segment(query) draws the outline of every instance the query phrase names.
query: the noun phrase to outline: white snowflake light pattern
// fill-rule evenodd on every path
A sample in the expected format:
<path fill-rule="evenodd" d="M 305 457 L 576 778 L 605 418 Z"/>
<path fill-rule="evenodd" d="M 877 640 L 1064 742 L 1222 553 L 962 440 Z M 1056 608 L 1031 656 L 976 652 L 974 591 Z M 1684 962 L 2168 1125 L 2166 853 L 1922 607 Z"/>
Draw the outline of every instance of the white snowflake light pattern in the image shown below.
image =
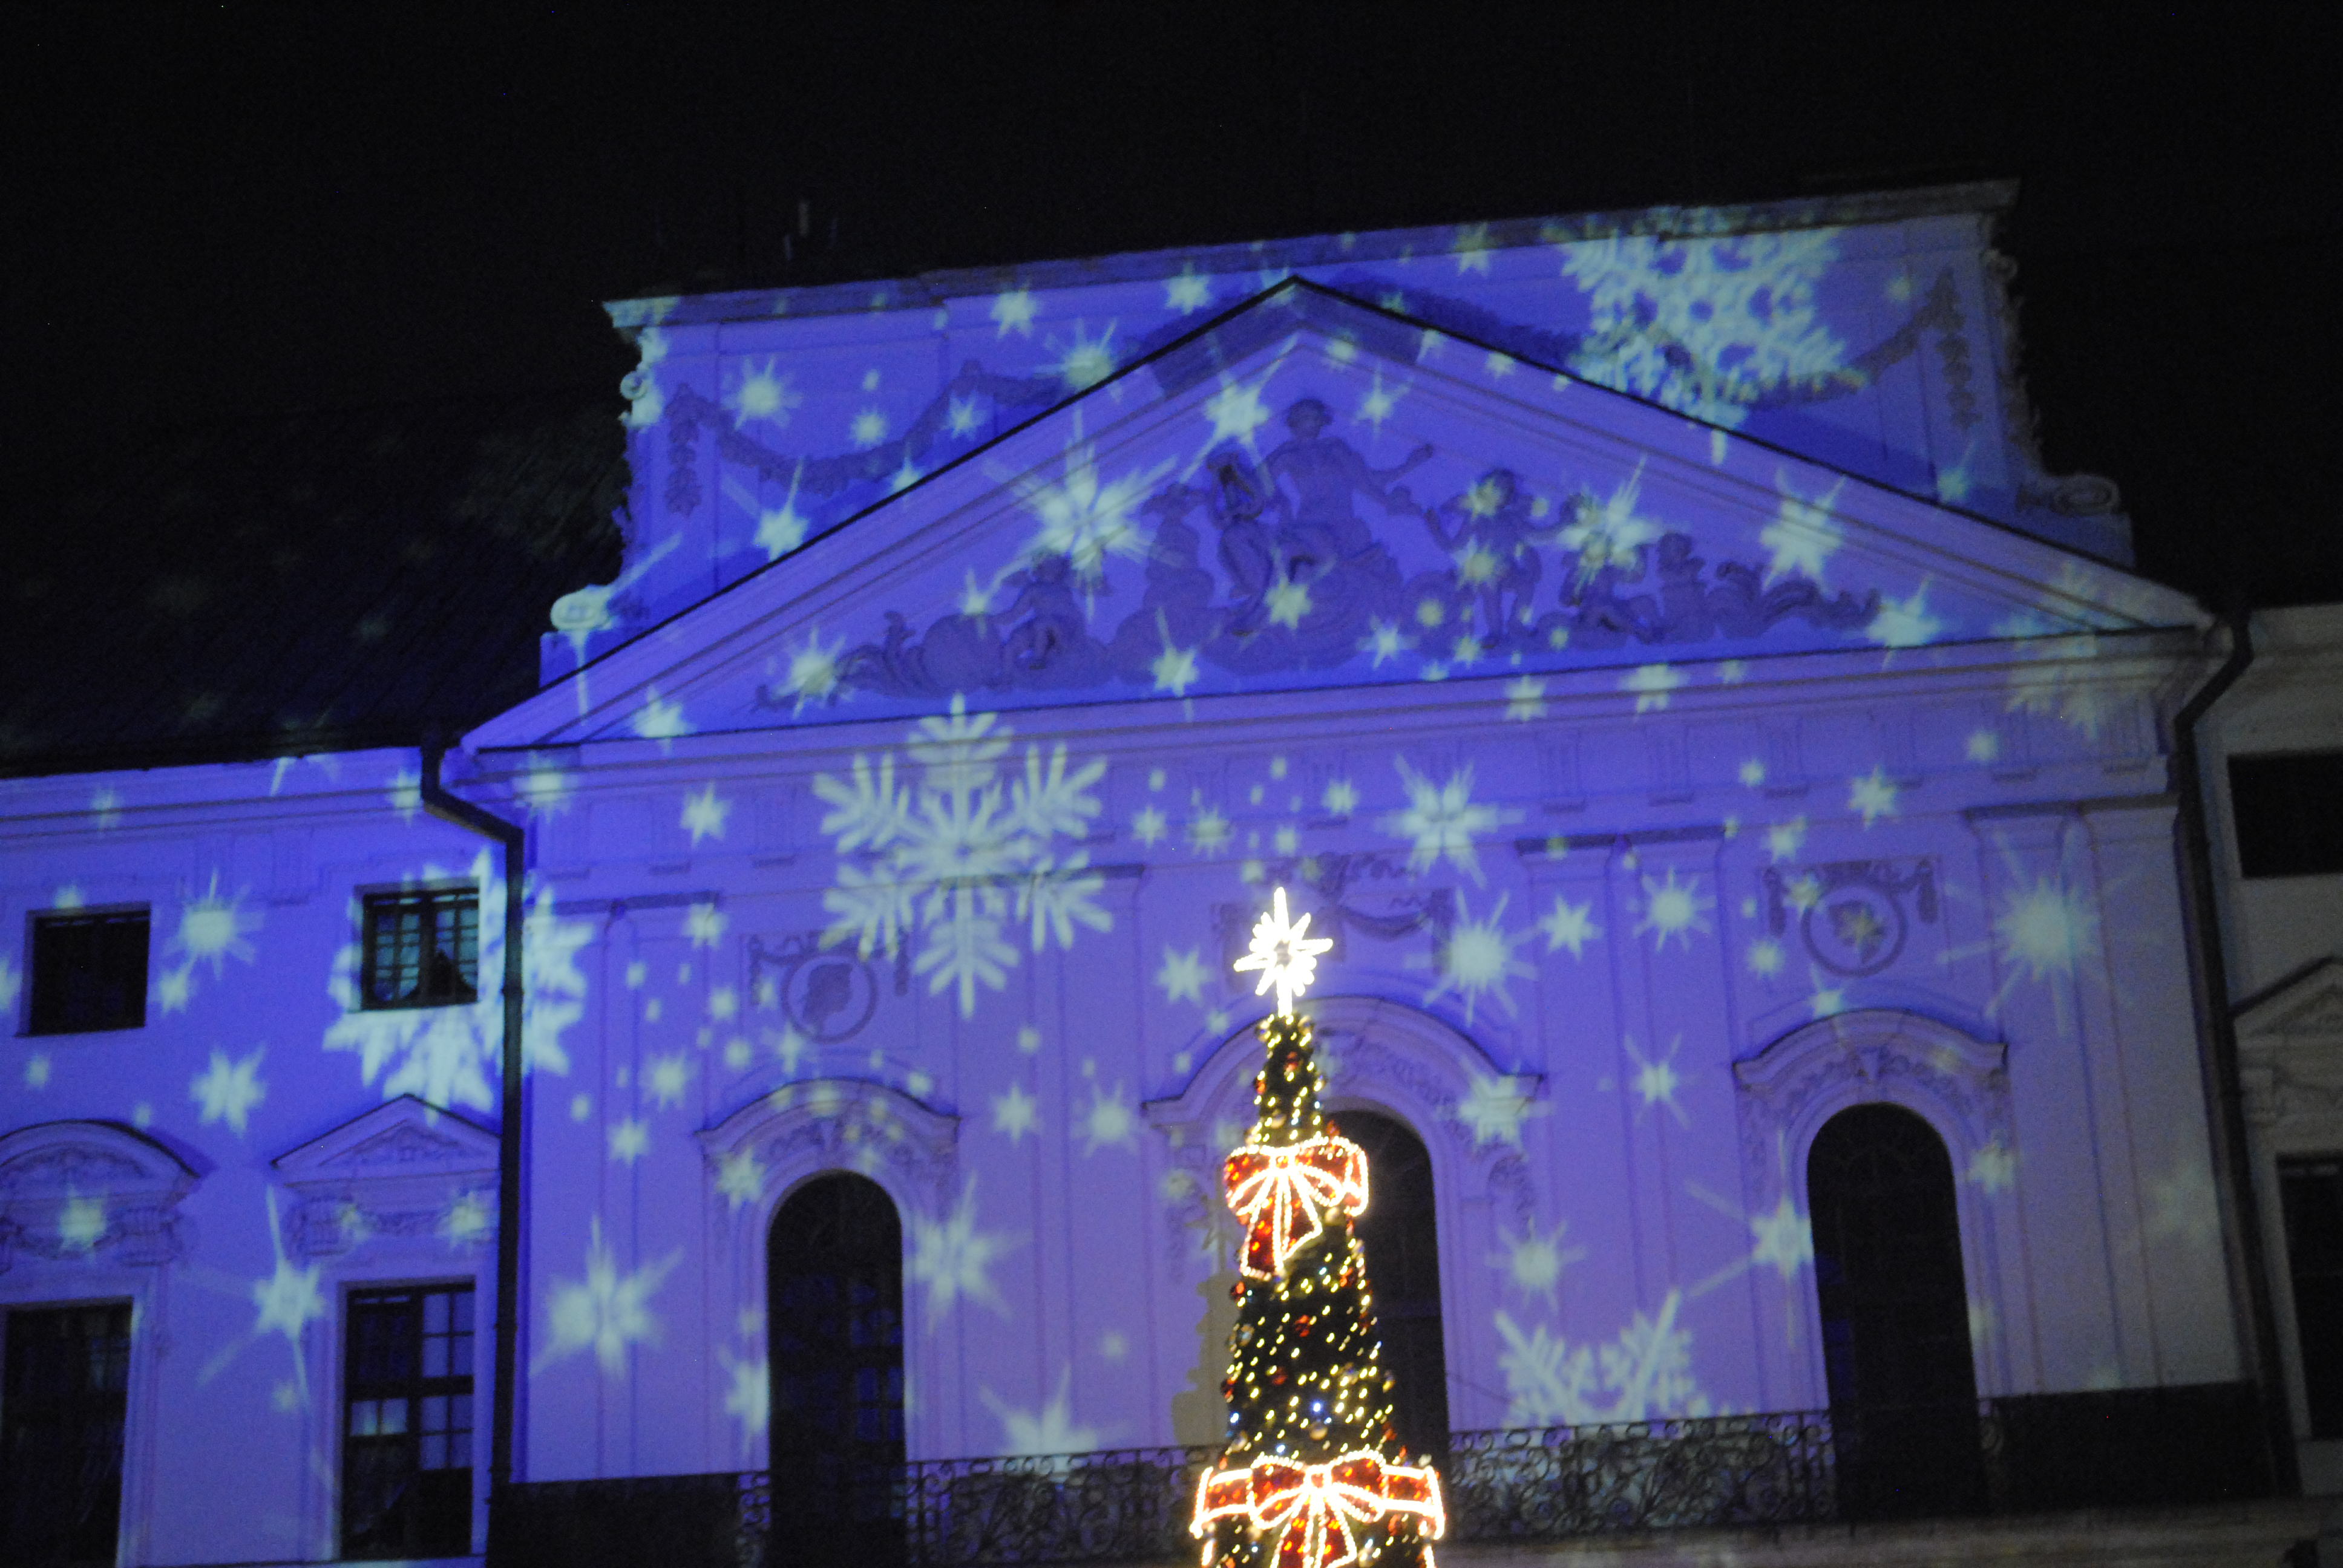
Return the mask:
<path fill-rule="evenodd" d="M 1542 1231 L 1533 1223 L 1519 1236 L 1500 1231 L 1501 1251 L 1492 1256 L 1491 1262 L 1503 1274 L 1508 1284 L 1527 1298 L 1543 1296 L 1550 1307 L 1557 1305 L 1560 1282 L 1566 1268 L 1588 1256 L 1586 1248 L 1562 1244 L 1568 1223 L 1558 1220 L 1550 1231 Z"/>
<path fill-rule="evenodd" d="M 1093 1084 L 1091 1101 L 1080 1121 L 1085 1141 L 1084 1153 L 1091 1156 L 1103 1147 L 1113 1146 L 1130 1150 L 1135 1149 L 1136 1111 L 1124 1096 L 1122 1085 L 1117 1084 L 1111 1090 Z"/>
<path fill-rule="evenodd" d="M 933 1330 L 958 1301 L 964 1299 L 982 1303 L 1005 1318 L 1010 1309 L 989 1275 L 992 1263 L 1018 1244 L 1013 1237 L 978 1229 L 974 1181 L 971 1176 L 951 1212 L 938 1221 L 914 1211 L 909 1216 L 912 1245 L 906 1269 L 910 1281 L 926 1287 L 929 1327 Z"/>
<path fill-rule="evenodd" d="M 917 785 L 898 781 L 894 756 L 882 755 L 876 769 L 858 755 L 850 778 L 818 775 L 814 791 L 830 806 L 820 827 L 835 839 L 840 859 L 836 883 L 823 897 L 833 921 L 823 939 L 830 946 L 852 941 L 862 957 L 894 952 L 913 930 L 922 939 L 914 970 L 929 978 L 930 995 L 956 988 L 961 1017 L 973 1017 L 978 986 L 1001 990 L 1019 953 L 1004 934 L 1011 911 L 1029 921 L 1030 946 L 1039 953 L 1049 938 L 1071 949 L 1077 928 L 1109 930 L 1112 918 L 1094 902 L 1104 883 L 1082 850 L 1059 851 L 1059 838 L 1081 839 L 1101 809 L 1092 788 L 1104 772 L 1103 761 L 1071 767 L 1062 742 L 1047 754 L 1029 744 L 1021 773 L 1002 778 L 1011 731 L 992 714 L 969 715 L 957 697 L 949 717 L 925 719 L 913 728 L 907 750 L 922 773 Z"/>
<path fill-rule="evenodd" d="M 1163 990 L 1168 1002 L 1188 1001 L 1202 1006 L 1208 973 L 1197 948 L 1177 952 L 1167 945 L 1163 951 L 1163 960 L 1155 976 L 1155 984 Z"/>
<path fill-rule="evenodd" d="M 1437 785 L 1402 759 L 1395 762 L 1409 800 L 1407 807 L 1382 817 L 1377 826 L 1385 833 L 1413 840 L 1408 868 L 1418 874 L 1429 871 L 1444 859 L 1479 884 L 1485 879 L 1479 864 L 1474 837 L 1522 819 L 1521 811 L 1472 802 L 1473 768 L 1467 762 Z"/>
<path fill-rule="evenodd" d="M 1012 1083 L 1008 1089 L 991 1099 L 992 1126 L 994 1131 L 1009 1139 L 1012 1145 L 1020 1143 L 1024 1136 L 1037 1132 L 1039 1128 L 1038 1101 L 1020 1085 Z"/>
<path fill-rule="evenodd" d="M 1131 470 L 1111 481 L 1101 480 L 1094 443 L 1076 437 L 1067 445 L 1058 476 L 1021 475 L 1012 478 L 1010 486 L 1039 525 L 1024 549 L 1025 565 L 1051 558 L 1064 557 L 1077 580 L 1094 590 L 1102 582 L 1106 565 L 1113 558 L 1134 559 L 1144 557 L 1146 543 L 1137 512 L 1150 491 L 1172 465 L 1169 459 L 1150 468 Z"/>
<path fill-rule="evenodd" d="M 240 1137 L 246 1133 L 250 1111 L 266 1099 L 266 1085 L 257 1075 L 266 1048 L 260 1047 L 233 1063 L 224 1050 L 212 1050 L 208 1069 L 191 1081 L 190 1097 L 200 1108 L 200 1123 L 223 1121 Z"/>
<path fill-rule="evenodd" d="M 1476 1147 L 1503 1143 L 1521 1149 L 1523 1122 L 1548 1109 L 1532 1101 L 1524 1081 L 1504 1075 L 1486 1076 L 1473 1073 L 1467 1092 L 1456 1104 L 1453 1115 L 1473 1136 Z"/>
<path fill-rule="evenodd" d="M 1002 1423 L 1005 1452 L 1023 1458 L 1052 1458 L 1092 1452 L 1100 1446 L 1101 1437 L 1096 1428 L 1075 1423 L 1071 1412 L 1071 1366 L 1061 1372 L 1061 1381 L 1051 1399 L 1038 1411 L 1027 1412 L 1008 1405 L 989 1389 L 980 1390 L 980 1395 Z"/>
<path fill-rule="evenodd" d="M 1785 470 L 1777 469 L 1776 485 L 1781 500 L 1775 519 L 1760 531 L 1759 543 L 1771 553 L 1765 577 L 1768 583 L 1788 575 L 1801 575 L 1821 583 L 1828 559 L 1844 542 L 1844 529 L 1835 518 L 1835 506 L 1845 481 L 1842 478 L 1812 499 L 1798 496 Z"/>
<path fill-rule="evenodd" d="M 699 792 L 686 795 L 679 824 L 689 832 L 692 844 L 696 846 L 707 838 L 724 839 L 732 802 L 719 796 L 715 785 L 710 782 Z"/>
<path fill-rule="evenodd" d="M 1585 942 L 1601 937 L 1603 929 L 1592 917 L 1592 901 L 1573 905 L 1564 895 L 1556 894 L 1554 909 L 1539 920 L 1538 928 L 1547 936 L 1547 952 L 1567 950 L 1575 960 L 1583 958 Z"/>
<path fill-rule="evenodd" d="M 1838 255 L 1835 229 L 1681 239 L 1625 235 L 1565 246 L 1562 272 L 1589 296 L 1590 328 L 1569 368 L 1588 379 L 1648 397 L 1713 424 L 1737 428 L 1759 397 L 1785 385 L 1835 382 L 1858 374 L 1845 367 L 1845 345 L 1819 320 L 1815 289 Z"/>
<path fill-rule="evenodd" d="M 1671 1289 L 1654 1318 L 1638 1312 L 1610 1345 L 1573 1347 L 1541 1323 L 1526 1332 L 1501 1309 L 1493 1320 L 1506 1348 L 1498 1356 L 1509 1399 L 1506 1424 L 1522 1427 L 1592 1424 L 1707 1415 L 1713 1407 L 1693 1375 L 1690 1332 L 1675 1326 L 1684 1293 Z"/>
<path fill-rule="evenodd" d="M 1664 879 L 1646 875 L 1641 878 L 1644 893 L 1644 912 L 1635 928 L 1636 935 L 1651 934 L 1654 951 L 1664 950 L 1672 939 L 1689 948 L 1694 932 L 1706 933 L 1712 929 L 1708 916 L 1715 910 L 1715 900 L 1702 887 L 1697 878 L 1680 879 L 1675 867 L 1668 867 Z"/>
<path fill-rule="evenodd" d="M 549 1336 L 532 1365 L 532 1373 L 590 1348 L 605 1377 L 624 1376 L 629 1347 L 641 1343 L 658 1344 L 660 1330 L 649 1302 L 684 1257 L 679 1248 L 657 1263 L 623 1274 L 605 1241 L 598 1215 L 591 1220 L 583 1279 L 554 1278 L 548 1306 Z"/>
<path fill-rule="evenodd" d="M 1439 979 L 1425 999 L 1428 1004 L 1449 993 L 1462 997 L 1467 1026 L 1473 1021 L 1476 1003 L 1481 997 L 1493 995 L 1509 1017 L 1519 1015 L 1505 981 L 1511 977 L 1534 978 L 1534 968 L 1515 957 L 1513 950 L 1523 935 L 1505 930 L 1502 920 L 1511 893 L 1502 893 L 1486 919 L 1472 920 L 1467 904 L 1460 891 L 1454 924 L 1435 945 L 1432 960 Z"/>

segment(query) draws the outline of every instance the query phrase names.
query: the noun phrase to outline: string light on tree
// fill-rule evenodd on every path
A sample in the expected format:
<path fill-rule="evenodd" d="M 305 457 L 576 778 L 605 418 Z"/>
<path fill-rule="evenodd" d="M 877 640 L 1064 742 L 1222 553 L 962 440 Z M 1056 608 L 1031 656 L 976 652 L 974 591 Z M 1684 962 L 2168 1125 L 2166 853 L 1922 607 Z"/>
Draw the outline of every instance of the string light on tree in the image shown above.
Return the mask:
<path fill-rule="evenodd" d="M 1310 916 L 1291 920 L 1282 887 L 1235 969 L 1261 973 L 1257 995 L 1275 990 L 1278 1010 L 1258 1026 L 1267 1060 L 1256 1081 L 1256 1122 L 1223 1169 L 1226 1199 L 1246 1229 L 1227 1378 L 1229 1438 L 1219 1462 L 1201 1477 L 1192 1523 L 1205 1568 L 1434 1568 L 1431 1543 L 1445 1532 L 1439 1474 L 1403 1452 L 1393 1420 L 1396 1379 L 1384 1365 L 1364 1257 L 1353 1224 L 1369 1201 L 1366 1155 L 1324 1116 L 1309 1021 L 1292 1010 L 1332 941 L 1307 936 Z"/>

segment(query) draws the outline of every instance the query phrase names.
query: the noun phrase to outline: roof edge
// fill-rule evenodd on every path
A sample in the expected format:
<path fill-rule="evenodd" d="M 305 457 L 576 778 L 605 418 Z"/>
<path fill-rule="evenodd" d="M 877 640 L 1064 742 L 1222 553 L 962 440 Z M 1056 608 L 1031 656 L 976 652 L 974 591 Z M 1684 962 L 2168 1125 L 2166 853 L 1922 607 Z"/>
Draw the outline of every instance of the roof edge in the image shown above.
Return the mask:
<path fill-rule="evenodd" d="M 1492 250 L 1630 235 L 1677 238 L 1885 223 L 1959 213 L 1999 216 L 2015 203 L 2019 186 L 2016 179 L 1992 179 L 1907 188 L 1724 204 L 1664 205 L 1593 212 L 1119 252 L 985 266 L 950 268 L 836 283 L 611 299 L 603 306 L 617 328 L 858 313 L 877 309 L 930 307 L 947 299 L 1032 286 L 1057 288 L 1157 280 L 1192 266 L 1212 273 L 1253 272 L 1449 253 L 1465 234 Z"/>

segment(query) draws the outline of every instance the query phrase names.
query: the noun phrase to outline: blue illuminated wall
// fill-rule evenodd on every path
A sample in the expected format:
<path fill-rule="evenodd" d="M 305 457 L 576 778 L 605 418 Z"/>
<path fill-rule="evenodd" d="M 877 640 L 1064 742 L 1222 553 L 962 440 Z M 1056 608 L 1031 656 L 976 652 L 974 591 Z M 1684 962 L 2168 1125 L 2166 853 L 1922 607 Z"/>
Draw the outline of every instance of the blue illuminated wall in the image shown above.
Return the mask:
<path fill-rule="evenodd" d="M 1461 1428 L 1809 1406 L 1823 1402 L 1803 1156 L 1835 1109 L 1885 1098 L 1927 1117 L 1953 1155 L 1980 1388 L 1986 1393 L 2217 1381 L 2238 1375 L 2182 943 L 2161 723 L 2203 676 L 2197 607 L 2118 568 L 2118 524 L 2056 511 L 2005 419 L 2000 309 L 1976 213 L 1920 204 L 1876 212 L 1642 214 L 1621 229 L 1496 226 L 1038 267 L 995 279 L 632 303 L 635 487 L 626 576 L 564 601 L 541 694 L 467 738 L 453 787 L 529 829 L 529 1076 L 522 1473 L 532 1480 L 754 1468 L 767 1452 L 763 1232 L 792 1187 L 828 1169 L 871 1174 L 904 1216 L 911 1452 L 932 1457 L 1207 1440 L 1218 1431 L 1231 1236 L 1213 1171 L 1248 1115 L 1258 1002 L 1227 970 L 1273 883 L 1336 938 L 1315 1005 L 1336 1103 L 1398 1115 L 1433 1155 L 1453 1422 Z M 411 753 L 0 785 L 6 922 L 71 903 L 153 902 L 157 943 L 146 1030 L 12 1045 L 0 1156 L 9 1244 L 0 1303 L 130 1296 L 141 1312 L 132 1427 L 134 1561 L 265 1560 L 331 1552 L 339 1291 L 392 1280 L 492 1279 L 497 1005 L 372 1014 L 350 1005 L 359 891 L 472 879 L 501 918 L 482 842 L 420 814 Z"/>

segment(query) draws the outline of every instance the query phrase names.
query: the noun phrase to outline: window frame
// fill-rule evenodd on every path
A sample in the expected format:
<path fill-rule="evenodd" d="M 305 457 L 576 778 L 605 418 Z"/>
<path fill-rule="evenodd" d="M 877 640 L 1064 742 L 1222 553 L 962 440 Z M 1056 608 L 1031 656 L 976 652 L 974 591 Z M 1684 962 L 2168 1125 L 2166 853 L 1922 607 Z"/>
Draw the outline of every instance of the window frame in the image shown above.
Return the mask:
<path fill-rule="evenodd" d="M 341 1293 L 340 1338 L 336 1357 L 337 1395 L 332 1407 L 335 1418 L 335 1552 L 338 1561 L 374 1562 L 472 1554 L 477 1541 L 476 1496 L 484 1459 L 481 1444 L 485 1412 L 479 1400 L 481 1342 L 480 1292 L 476 1279 L 455 1277 L 397 1282 L 369 1281 L 347 1282 Z M 461 1474 L 460 1504 L 447 1501 L 448 1513 L 461 1519 L 464 1534 L 460 1543 L 417 1539 L 426 1505 L 418 1501 L 407 1503 L 404 1543 L 353 1550 L 350 1514 L 353 1439 L 380 1442 L 387 1438 L 402 1438 L 409 1483 L 425 1473 Z M 468 1327 L 439 1332 L 438 1338 L 459 1334 L 468 1346 L 463 1369 L 429 1376 L 424 1370 L 427 1341 L 435 1336 L 420 1300 L 413 1310 L 415 1369 L 406 1379 L 358 1380 L 357 1360 L 359 1352 L 358 1311 L 365 1304 L 405 1296 L 424 1297 L 447 1297 L 452 1325 L 458 1299 L 469 1304 Z M 465 1400 L 465 1462 L 426 1467 L 421 1462 L 424 1443 L 431 1434 L 422 1430 L 426 1399 Z M 404 1402 L 399 1432 L 352 1433 L 356 1413 L 362 1402 L 379 1405 L 394 1398 Z"/>
<path fill-rule="evenodd" d="M 148 992 L 152 984 L 153 910 L 150 901 L 31 910 L 25 917 L 24 999 L 18 1031 L 24 1038 L 125 1032 L 146 1027 Z M 44 1018 L 45 974 L 52 971 L 41 961 L 44 932 L 71 928 L 101 929 L 110 925 L 126 926 L 135 922 L 143 932 L 136 983 L 126 993 L 126 1016 L 123 1020 L 80 1024 L 54 1021 Z"/>
<path fill-rule="evenodd" d="M 480 997 L 481 889 L 476 880 L 359 889 L 357 996 L 360 1011 L 382 1011 L 476 1005 Z M 376 912 L 415 903 L 432 910 L 462 908 L 468 900 L 471 914 L 471 979 L 463 985 L 463 994 L 432 995 L 424 985 L 429 968 L 428 952 L 436 951 L 438 928 L 435 916 L 433 940 L 419 963 L 416 993 L 385 1000 L 377 996 L 376 979 L 379 944 Z M 460 980 L 461 958 L 458 961 Z"/>
<path fill-rule="evenodd" d="M 133 1531 L 134 1469 L 139 1463 L 134 1450 L 132 1415 L 142 1372 L 143 1334 L 138 1332 L 143 1302 L 136 1292 L 103 1291 L 90 1297 L 57 1299 L 45 1296 L 21 1301 L 0 1302 L 0 1362 L 8 1358 L 16 1344 L 14 1319 L 57 1314 L 118 1312 L 123 1314 L 117 1390 L 82 1391 L 65 1408 L 87 1417 L 93 1400 L 119 1406 L 115 1452 L 115 1550 Z M 7 1413 L 21 1420 L 22 1411 Z"/>

